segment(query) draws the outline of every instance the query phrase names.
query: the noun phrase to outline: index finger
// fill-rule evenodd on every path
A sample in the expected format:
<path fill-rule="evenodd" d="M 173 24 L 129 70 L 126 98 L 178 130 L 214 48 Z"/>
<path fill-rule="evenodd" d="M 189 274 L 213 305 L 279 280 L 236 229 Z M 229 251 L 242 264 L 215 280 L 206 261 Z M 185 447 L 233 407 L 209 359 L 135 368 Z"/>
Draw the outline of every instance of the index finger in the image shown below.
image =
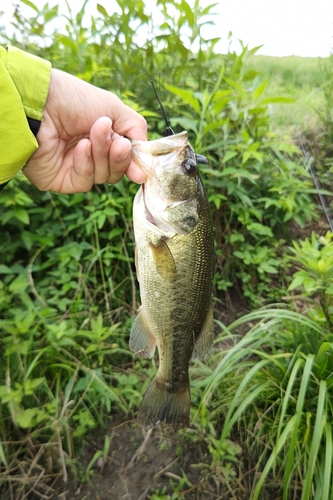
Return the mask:
<path fill-rule="evenodd" d="M 131 139 L 147 140 L 147 123 L 145 119 L 138 113 L 128 106 L 123 103 L 119 99 L 119 106 L 114 109 L 113 116 L 113 130 L 120 135 L 125 136 Z"/>

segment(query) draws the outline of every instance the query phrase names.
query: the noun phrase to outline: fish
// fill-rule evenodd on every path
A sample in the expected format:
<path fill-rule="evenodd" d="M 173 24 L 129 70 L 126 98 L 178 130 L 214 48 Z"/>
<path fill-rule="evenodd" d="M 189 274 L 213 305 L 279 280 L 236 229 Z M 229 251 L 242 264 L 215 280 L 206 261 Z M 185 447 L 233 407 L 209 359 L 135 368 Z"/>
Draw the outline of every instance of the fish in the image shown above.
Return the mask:
<path fill-rule="evenodd" d="M 196 155 L 189 142 L 187 131 L 150 141 L 132 140 L 132 157 L 148 176 L 146 182 L 140 186 L 133 203 L 133 220 L 136 249 L 135 255 L 137 278 L 139 282 L 141 304 L 130 333 L 130 350 L 142 358 L 152 358 L 157 346 L 159 357 L 158 371 L 145 393 L 137 415 L 137 422 L 145 427 L 153 427 L 161 423 L 170 424 L 176 427 L 185 427 L 189 425 L 190 397 L 189 367 L 191 359 L 203 357 L 209 350 L 213 341 L 212 289 L 214 261 L 214 237 L 208 201 L 200 175 L 198 163 L 208 162 L 200 155 Z"/>

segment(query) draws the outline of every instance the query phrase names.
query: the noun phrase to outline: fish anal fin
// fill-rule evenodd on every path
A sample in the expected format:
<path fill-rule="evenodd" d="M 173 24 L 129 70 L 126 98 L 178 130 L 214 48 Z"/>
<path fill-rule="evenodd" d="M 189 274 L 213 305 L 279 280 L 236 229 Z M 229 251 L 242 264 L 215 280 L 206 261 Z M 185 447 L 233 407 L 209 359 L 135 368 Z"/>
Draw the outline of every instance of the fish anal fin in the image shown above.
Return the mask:
<path fill-rule="evenodd" d="M 149 246 L 151 250 L 156 268 L 157 272 L 162 279 L 166 281 L 172 280 L 176 271 L 176 265 L 171 251 L 165 239 L 161 239 L 157 244 L 150 243 Z"/>
<path fill-rule="evenodd" d="M 141 306 L 135 319 L 131 330 L 130 337 L 129 345 L 132 352 L 133 352 L 142 358 L 151 358 L 154 354 L 156 346 L 156 339 L 150 330 L 143 310 L 142 306 Z"/>
<path fill-rule="evenodd" d="M 195 341 L 191 359 L 193 360 L 197 358 L 203 358 L 207 354 L 211 347 L 214 339 L 213 332 L 214 329 L 212 305 L 210 305 L 208 309 L 204 323 L 201 331 L 196 341 Z"/>

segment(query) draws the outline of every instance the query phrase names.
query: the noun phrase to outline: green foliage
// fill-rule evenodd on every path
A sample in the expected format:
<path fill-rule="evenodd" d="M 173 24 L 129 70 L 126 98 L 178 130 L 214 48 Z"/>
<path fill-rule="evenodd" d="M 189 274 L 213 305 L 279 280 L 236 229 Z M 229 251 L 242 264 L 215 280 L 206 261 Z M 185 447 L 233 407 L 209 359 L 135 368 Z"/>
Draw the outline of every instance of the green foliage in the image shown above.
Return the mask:
<path fill-rule="evenodd" d="M 210 165 L 201 168 L 211 206 L 216 238 L 217 260 L 215 283 L 217 297 L 238 283 L 252 306 L 275 301 L 286 294 L 289 261 L 287 257 L 289 223 L 301 225 L 317 216 L 310 179 L 293 141 L 281 139 L 272 132 L 271 114 L 275 106 L 286 106 L 290 99 L 267 95 L 267 79 L 249 65 L 257 51 L 240 44 L 240 53 L 217 54 L 215 48 L 219 39 L 204 40 L 201 27 L 213 22 L 214 3 L 203 7 L 198 0 L 191 5 L 185 1 L 160 0 L 156 3 L 162 19 L 159 25 L 143 1 L 119 0 L 113 12 L 98 4 L 96 17 L 85 18 L 86 1 L 76 15 L 69 6 L 65 15 L 47 3 L 40 10 L 29 0 L 22 0 L 15 7 L 13 36 L 0 29 L 1 43 L 10 43 L 50 60 L 54 66 L 115 93 L 148 119 L 150 139 L 163 135 L 165 127 L 148 82 L 149 74 L 164 87 L 159 92 L 175 131 L 186 129 L 197 152 L 207 155 Z M 44 444 L 55 450 L 54 470 L 61 469 L 64 480 L 76 454 L 76 448 L 95 427 L 103 428 L 110 412 L 130 413 L 136 410 L 149 377 L 144 363 L 134 362 L 127 346 L 129 329 L 138 303 L 134 264 L 134 247 L 132 227 L 132 203 L 137 187 L 124 179 L 115 186 L 97 186 L 88 194 L 60 195 L 39 192 L 20 174 L 0 194 L 0 486 L 10 482 L 20 457 L 25 456 L 25 482 L 20 489 L 23 497 L 32 485 L 38 490 L 30 465 L 36 460 L 24 451 L 31 440 L 39 447 L 35 457 L 43 457 Z M 205 450 L 204 476 L 230 488 L 237 482 L 235 464 L 241 465 L 241 447 L 231 434 L 235 426 L 251 428 L 257 436 L 255 448 L 263 474 L 255 494 L 259 494 L 266 477 L 284 470 L 285 499 L 293 481 L 304 481 L 305 500 L 312 484 L 317 485 L 324 500 L 329 493 L 332 440 L 327 399 L 330 392 L 331 300 L 329 272 L 324 278 L 319 263 L 322 259 L 330 270 L 331 241 L 329 236 L 319 244 L 313 241 L 295 246 L 295 256 L 302 268 L 290 287 L 313 284 L 305 290 L 308 295 L 316 294 L 320 305 L 309 310 L 310 318 L 291 311 L 268 309 L 233 324 L 232 329 L 247 321 L 259 321 L 240 342 L 216 354 L 208 366 L 198 364 L 193 372 L 194 425 L 188 437 Z M 155 498 L 178 498 L 193 485 L 185 474 L 172 484 L 173 496 L 161 490 Z M 107 438 L 102 449 L 95 452 L 84 474 L 88 480 L 94 464 L 110 450 Z M 236 342 L 227 329 L 219 341 Z M 31 8 L 29 17 L 22 14 L 21 3 Z M 318 268 L 307 267 L 313 258 Z"/>
<path fill-rule="evenodd" d="M 285 263 L 281 250 L 288 237 L 287 233 L 289 221 L 294 221 L 302 227 L 315 215 L 315 207 L 310 195 L 313 191 L 309 174 L 299 161 L 297 146 L 283 142 L 270 132 L 268 106 L 278 102 L 288 102 L 283 98 L 262 98 L 267 82 L 259 81 L 257 73 L 244 70 L 244 61 L 256 52 L 243 47 L 240 55 L 229 54 L 229 62 L 222 61 L 216 81 L 207 81 L 206 87 L 201 93 L 193 81 L 193 91 L 169 85 L 164 85 L 179 103 L 177 111 L 179 115 L 172 118 L 171 122 L 194 132 L 196 150 L 207 154 L 211 165 L 202 169 L 212 207 L 214 224 L 216 231 L 218 262 L 216 278 L 217 288 L 224 290 L 233 284 L 236 278 L 241 280 L 244 293 L 256 305 L 268 299 L 278 299 L 265 293 L 273 283 L 277 284 L 275 275 L 282 274 L 279 284 L 283 288 Z"/>
<path fill-rule="evenodd" d="M 266 308 L 250 313 L 226 328 L 220 323 L 223 332 L 216 342 L 228 343 L 230 347 L 218 352 L 211 361 L 211 369 L 204 382 L 198 379 L 196 387 L 204 386 L 204 391 L 195 418 L 204 421 L 209 414 L 209 421 L 222 418 L 221 431 L 216 438 L 218 452 L 215 460 L 222 456 L 226 440 L 234 431 L 235 427 L 245 434 L 244 442 L 249 451 L 257 456 L 254 485 L 249 495 L 254 500 L 269 497 L 268 483 L 274 484 L 280 489 L 283 500 L 291 499 L 297 489 L 302 500 L 319 499 L 330 499 L 333 491 L 332 467 L 332 376 L 333 366 L 332 347 L 333 333 L 331 320 L 332 256 L 332 233 L 325 237 L 313 238 L 295 245 L 293 260 L 301 270 L 296 272 L 290 290 L 303 286 L 306 298 L 311 297 L 311 303 L 304 302 L 301 313 L 285 307 Z M 243 324 L 255 324 L 239 342 L 233 332 Z M 211 457 L 214 463 L 214 453 Z"/>
<path fill-rule="evenodd" d="M 307 239 L 299 244 L 295 242 L 292 250 L 295 255 L 296 264 L 302 269 L 294 274 L 294 278 L 288 289 L 293 290 L 298 287 L 303 287 L 305 297 L 315 297 L 313 308 L 307 312 L 318 322 L 326 323 L 333 327 L 333 234 L 329 233 L 324 237 L 317 238 L 313 232 L 311 239 Z"/>
<path fill-rule="evenodd" d="M 212 22 L 213 4 L 203 8 L 197 0 L 192 10 L 186 1 L 179 3 L 165 0 L 157 2 L 164 19 L 160 25 L 155 25 L 152 16 L 147 16 L 144 2 L 132 4 L 128 1 L 119 1 L 117 10 L 110 15 L 103 6 L 98 6 L 98 14 L 87 27 L 83 20 L 85 4 L 76 16 L 70 10 L 66 18 L 65 33 L 57 32 L 47 38 L 46 29 L 59 14 L 46 5 L 40 12 L 32 6 L 33 16 L 27 19 L 21 15 L 19 5 L 16 10 L 16 28 L 20 27 L 29 41 L 26 48 L 50 59 L 54 65 L 102 87 L 118 92 L 130 104 L 148 117 L 152 137 L 163 132 L 164 125 L 153 111 L 157 105 L 153 94 L 148 86 L 148 75 L 158 75 L 167 92 L 161 95 L 176 130 L 188 129 L 196 150 L 208 155 L 211 167 L 202 169 L 212 207 L 218 254 L 216 282 L 218 290 L 225 291 L 238 279 L 246 296 L 255 304 L 279 298 L 269 290 L 272 284 L 285 287 L 285 262 L 281 255 L 286 242 L 288 223 L 294 221 L 301 226 L 314 216 L 314 205 L 310 197 L 312 187 L 306 171 L 299 162 L 297 148 L 276 138 L 270 129 L 270 108 L 278 103 L 290 102 L 285 97 L 264 97 L 267 82 L 260 79 L 258 72 L 246 66 L 257 49 L 249 49 L 241 43 L 241 53 L 217 54 L 214 49 L 218 39 L 206 40 L 201 35 L 202 26 Z M 100 233 L 106 218 L 120 230 L 124 219 L 130 221 L 130 207 L 133 191 L 127 193 L 128 185 L 124 184 L 123 197 L 117 206 L 119 195 L 114 189 L 103 194 L 110 199 L 95 203 L 97 196 L 51 197 L 60 214 L 56 224 L 66 226 L 71 221 L 68 231 L 72 233 L 77 229 L 75 251 L 83 252 L 69 273 L 63 273 L 67 280 L 51 299 L 65 310 L 68 306 L 67 289 L 77 286 L 82 262 L 96 258 L 93 248 L 97 248 L 96 231 Z M 5 219 L 20 218 L 22 223 L 27 223 L 31 213 L 24 207 L 15 206 L 4 215 Z M 106 296 L 107 281 L 103 275 L 103 255 L 98 255 L 101 278 Z M 137 33 L 148 32 L 142 48 L 138 45 Z M 54 262 L 59 259 L 59 243 L 51 254 Z M 110 253 L 115 259 L 123 255 L 123 250 Z M 85 221 L 85 240 L 82 239 L 83 217 Z M 92 212 L 87 221 L 85 215 L 88 210 Z M 41 201 L 45 202 L 48 195 L 44 195 Z M 119 238 L 113 248 L 119 247 Z M 58 216 L 53 210 L 53 219 Z"/>

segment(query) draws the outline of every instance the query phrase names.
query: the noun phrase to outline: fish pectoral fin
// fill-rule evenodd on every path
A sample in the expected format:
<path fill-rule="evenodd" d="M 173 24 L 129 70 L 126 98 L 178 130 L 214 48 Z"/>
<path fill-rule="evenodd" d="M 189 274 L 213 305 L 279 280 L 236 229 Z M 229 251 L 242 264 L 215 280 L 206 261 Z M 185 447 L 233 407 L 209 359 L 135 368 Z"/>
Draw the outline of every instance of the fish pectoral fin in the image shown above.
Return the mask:
<path fill-rule="evenodd" d="M 194 346 L 191 359 L 193 360 L 197 358 L 203 358 L 207 354 L 211 347 L 214 339 L 213 332 L 214 327 L 213 320 L 213 316 L 212 303 L 207 312 L 203 327 L 199 335 L 194 344 Z"/>
<path fill-rule="evenodd" d="M 149 328 L 148 323 L 141 305 L 138 314 L 135 319 L 131 331 L 129 344 L 131 351 L 138 355 L 139 357 L 144 358 L 151 358 L 154 354 L 156 346 L 156 338 L 152 333 Z"/>
<path fill-rule="evenodd" d="M 157 272 L 161 278 L 166 281 L 171 281 L 176 271 L 176 265 L 171 251 L 167 243 L 163 238 L 157 244 L 149 243 L 149 246 L 151 250 L 155 264 Z"/>

